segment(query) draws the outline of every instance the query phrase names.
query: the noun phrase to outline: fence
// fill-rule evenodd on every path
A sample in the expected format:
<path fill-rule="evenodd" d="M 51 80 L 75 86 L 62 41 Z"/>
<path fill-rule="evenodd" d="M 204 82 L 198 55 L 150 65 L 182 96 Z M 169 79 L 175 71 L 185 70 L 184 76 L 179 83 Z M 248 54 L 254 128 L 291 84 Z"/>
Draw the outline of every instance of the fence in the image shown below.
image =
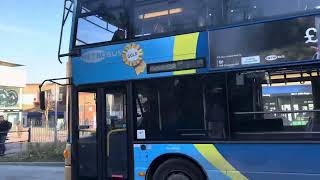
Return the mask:
<path fill-rule="evenodd" d="M 41 127 L 32 127 L 30 133 L 30 142 L 46 143 L 51 142 L 66 142 L 67 140 L 68 133 L 67 129 L 61 129 Z"/>
<path fill-rule="evenodd" d="M 1 150 L 5 150 L 4 155 L 7 156 L 16 156 L 17 161 L 18 160 L 23 158 L 18 157 L 23 153 L 27 151 L 29 146 L 33 144 L 39 144 L 58 143 L 60 144 L 66 142 L 68 133 L 66 128 L 61 129 L 41 127 L 30 127 L 19 131 L 1 132 L 0 133 L 0 155 L 2 154 Z M 4 135 L 7 134 L 7 136 Z"/>
<path fill-rule="evenodd" d="M 28 129 L 19 131 L 1 132 L 0 133 L 0 140 L 1 138 L 0 145 L 0 154 L 3 155 L 3 154 L 8 155 L 20 153 L 25 151 L 26 149 L 26 145 L 31 139 L 31 130 L 30 128 Z"/>
<path fill-rule="evenodd" d="M 7 136 L 6 143 L 10 144 L 11 143 L 27 142 L 38 143 L 58 142 L 66 142 L 67 140 L 68 133 L 67 129 L 63 129 L 57 130 L 54 128 L 36 127 L 32 127 L 25 130 L 19 131 L 10 131 Z"/>

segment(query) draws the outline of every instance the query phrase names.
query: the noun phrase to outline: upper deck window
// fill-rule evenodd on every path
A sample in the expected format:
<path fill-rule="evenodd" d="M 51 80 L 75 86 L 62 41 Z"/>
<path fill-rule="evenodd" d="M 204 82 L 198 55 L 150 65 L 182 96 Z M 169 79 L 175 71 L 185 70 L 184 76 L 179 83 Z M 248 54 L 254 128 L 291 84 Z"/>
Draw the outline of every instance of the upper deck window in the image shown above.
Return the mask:
<path fill-rule="evenodd" d="M 134 36 L 136 37 L 155 34 L 175 32 L 183 32 L 202 29 L 206 27 L 208 21 L 207 4 L 207 0 L 163 0 L 161 1 L 156 1 L 153 3 L 147 3 L 148 1 L 137 1 L 134 12 Z"/>
<path fill-rule="evenodd" d="M 267 18 L 298 14 L 302 13 L 315 11 L 320 8 L 320 0 L 226 0 L 225 7 L 226 14 L 225 15 L 226 23 L 230 24 L 235 23 L 249 21 L 254 21 L 254 20 Z"/>
<path fill-rule="evenodd" d="M 102 42 L 123 40 L 127 38 L 128 28 L 128 19 L 127 0 L 94 0 L 96 1 L 88 0 L 79 0 L 80 9 L 80 13 L 78 15 L 77 38 L 76 45 L 84 45 Z"/>
<path fill-rule="evenodd" d="M 223 26 L 269 19 L 277 19 L 293 15 L 300 15 L 312 12 L 320 12 L 320 0 L 78 0 L 79 8 L 77 16 L 77 38 L 76 45 L 84 45 L 102 42 L 119 41 L 126 39 L 134 39 L 142 36 L 157 35 L 179 34 L 183 33 L 206 30 L 213 27 Z"/>

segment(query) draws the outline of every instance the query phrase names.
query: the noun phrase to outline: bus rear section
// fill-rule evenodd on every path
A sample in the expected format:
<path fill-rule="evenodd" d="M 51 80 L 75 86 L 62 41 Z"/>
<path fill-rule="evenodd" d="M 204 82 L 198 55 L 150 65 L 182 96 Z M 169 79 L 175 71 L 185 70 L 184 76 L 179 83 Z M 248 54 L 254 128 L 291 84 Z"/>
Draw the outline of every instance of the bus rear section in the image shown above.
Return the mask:
<path fill-rule="evenodd" d="M 134 149 L 135 179 L 145 179 L 139 174 L 146 174 L 147 179 L 162 179 L 162 177 L 176 177 L 188 179 L 243 179 L 318 179 L 320 175 L 320 170 L 316 165 L 319 160 L 319 146 L 318 142 L 320 126 L 318 109 L 320 101 L 319 97 L 320 79 L 318 66 L 304 68 L 272 69 L 258 71 L 249 71 L 225 73 L 218 73 L 214 75 L 178 77 L 154 80 L 146 80 L 136 83 L 135 92 L 141 103 L 137 103 L 137 112 L 143 112 L 142 117 L 138 114 Z M 152 117 L 148 114 L 157 114 Z"/>

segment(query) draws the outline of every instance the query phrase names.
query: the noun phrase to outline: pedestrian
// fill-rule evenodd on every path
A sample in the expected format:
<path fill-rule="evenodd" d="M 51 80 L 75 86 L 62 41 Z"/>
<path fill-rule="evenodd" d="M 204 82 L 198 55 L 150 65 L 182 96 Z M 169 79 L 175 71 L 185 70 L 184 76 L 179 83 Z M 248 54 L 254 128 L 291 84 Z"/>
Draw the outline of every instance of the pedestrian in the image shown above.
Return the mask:
<path fill-rule="evenodd" d="M 17 121 L 16 123 L 16 127 L 17 137 L 20 138 L 21 138 L 23 129 L 21 125 L 20 121 Z"/>
<path fill-rule="evenodd" d="M 8 120 L 5 120 L 3 115 L 0 115 L 0 156 L 3 156 L 5 153 L 5 143 L 7 136 L 7 135 L 10 130 L 12 126 L 12 123 L 7 121 Z"/>

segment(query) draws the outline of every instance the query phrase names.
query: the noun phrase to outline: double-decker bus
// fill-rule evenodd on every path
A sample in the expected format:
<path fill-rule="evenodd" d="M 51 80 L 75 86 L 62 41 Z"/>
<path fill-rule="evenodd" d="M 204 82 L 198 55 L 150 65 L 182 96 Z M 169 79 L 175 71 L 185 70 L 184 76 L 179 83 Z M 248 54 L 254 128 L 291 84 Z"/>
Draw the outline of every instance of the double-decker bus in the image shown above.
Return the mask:
<path fill-rule="evenodd" d="M 66 153 L 66 179 L 80 180 L 84 179 L 175 180 L 201 180 L 232 179 L 236 180 L 257 179 L 298 179 L 320 179 L 320 62 L 320 45 L 318 39 L 320 24 L 320 0 L 74 0 L 73 19 L 69 64 L 70 80 L 70 105 L 69 112 L 70 136 Z"/>

